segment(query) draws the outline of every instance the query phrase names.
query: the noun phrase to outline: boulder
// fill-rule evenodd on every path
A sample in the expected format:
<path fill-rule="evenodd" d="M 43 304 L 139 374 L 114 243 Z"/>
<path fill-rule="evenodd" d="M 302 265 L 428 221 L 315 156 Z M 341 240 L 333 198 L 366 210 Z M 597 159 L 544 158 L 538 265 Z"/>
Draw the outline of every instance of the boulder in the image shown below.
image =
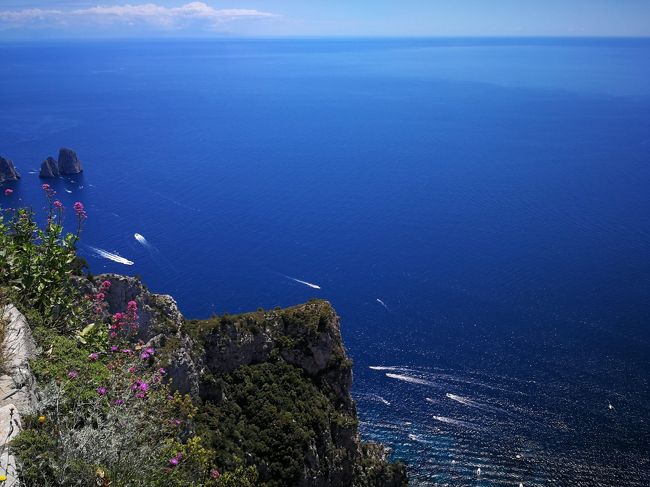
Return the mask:
<path fill-rule="evenodd" d="M 15 167 L 13 161 L 4 158 L 0 156 L 0 182 L 10 181 L 14 181 L 19 180 L 20 176 Z"/>
<path fill-rule="evenodd" d="M 61 148 L 59 152 L 58 161 L 58 170 L 61 175 L 67 175 L 78 174 L 82 172 L 83 170 L 81 162 L 74 151 L 70 149 L 66 148 Z"/>
<path fill-rule="evenodd" d="M 53 157 L 49 157 L 42 162 L 39 175 L 40 178 L 53 178 L 59 176 L 59 170 L 58 163 Z"/>

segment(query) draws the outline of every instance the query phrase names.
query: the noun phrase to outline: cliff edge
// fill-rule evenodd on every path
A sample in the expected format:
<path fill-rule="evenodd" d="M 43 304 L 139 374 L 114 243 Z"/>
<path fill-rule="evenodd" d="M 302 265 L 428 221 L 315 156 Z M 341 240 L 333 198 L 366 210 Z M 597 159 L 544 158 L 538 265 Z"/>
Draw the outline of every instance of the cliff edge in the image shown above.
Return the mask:
<path fill-rule="evenodd" d="M 197 429 L 210 447 L 217 451 L 220 466 L 235 468 L 242 463 L 255 466 L 259 474 L 259 485 L 267 487 L 399 487 L 407 485 L 405 466 L 387 461 L 388 451 L 380 445 L 363 443 L 359 436 L 356 406 L 351 396 L 352 378 L 352 363 L 347 355 L 340 332 L 340 320 L 329 302 L 317 300 L 289 308 L 214 317 L 207 320 L 184 320 L 172 297 L 150 293 L 138 279 L 111 274 L 96 277 L 95 282 L 110 280 L 112 284 L 105 297 L 108 314 L 123 309 L 128 301 L 138 301 L 140 312 L 140 339 L 158 348 L 165 355 L 173 388 L 190 394 L 198 405 Z M 97 290 L 95 285 L 86 279 L 79 279 L 79 286 L 86 295 Z"/>

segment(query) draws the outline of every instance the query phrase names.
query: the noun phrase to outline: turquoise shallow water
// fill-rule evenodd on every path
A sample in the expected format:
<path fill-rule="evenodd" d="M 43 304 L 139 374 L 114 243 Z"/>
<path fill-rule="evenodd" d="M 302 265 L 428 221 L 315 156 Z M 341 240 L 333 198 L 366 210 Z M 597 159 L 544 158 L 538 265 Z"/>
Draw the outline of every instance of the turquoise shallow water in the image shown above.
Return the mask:
<path fill-rule="evenodd" d="M 82 177 L 53 182 L 64 202 L 84 201 L 90 215 L 82 249 L 95 271 L 139 273 L 153 290 L 174 294 L 185 314 L 196 317 L 297 303 L 316 296 L 331 300 L 341 315 L 345 339 L 355 363 L 355 389 L 364 437 L 383 441 L 410 465 L 415 485 L 508 485 L 647 486 L 650 412 L 648 304 L 650 291 L 650 159 L 650 42 L 646 40 L 307 40 L 153 41 L 0 45 L 4 73 L 0 80 L 0 153 L 13 159 L 24 174 L 13 197 L 40 206 L 39 181 L 33 171 L 63 144 L 75 148 L 87 167 Z M 94 248 L 118 254 L 136 263 L 128 267 L 99 256 Z M 286 277 L 318 285 L 317 289 Z"/>

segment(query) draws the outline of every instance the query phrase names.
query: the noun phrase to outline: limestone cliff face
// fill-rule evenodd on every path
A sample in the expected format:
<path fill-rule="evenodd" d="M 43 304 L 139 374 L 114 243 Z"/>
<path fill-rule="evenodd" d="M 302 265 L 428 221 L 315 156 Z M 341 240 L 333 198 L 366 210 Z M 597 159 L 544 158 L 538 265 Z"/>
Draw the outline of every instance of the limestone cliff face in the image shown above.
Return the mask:
<path fill-rule="evenodd" d="M 206 320 L 184 320 L 172 297 L 150 293 L 137 279 L 116 275 L 105 275 L 96 277 L 97 284 L 108 278 L 112 284 L 106 295 L 109 313 L 123 311 L 130 300 L 138 301 L 140 313 L 140 339 L 158 347 L 169 362 L 168 370 L 174 387 L 189 394 L 208 411 L 218 411 L 219 422 L 228 420 L 223 411 L 237 411 L 236 423 L 248 420 L 241 407 L 234 403 L 240 387 L 236 381 L 237 374 L 256 373 L 259 367 L 293 371 L 291 377 L 301 377 L 299 387 L 301 391 L 313 391 L 322 409 L 310 412 L 321 417 L 317 425 L 306 417 L 307 434 L 295 450 L 302 456 L 299 472 L 286 487 L 401 487 L 407 484 L 404 467 L 387 462 L 387 451 L 379 445 L 363 445 L 358 434 L 356 406 L 351 396 L 352 366 L 341 339 L 339 319 L 329 302 L 315 301 L 289 308 L 255 312 L 236 316 L 224 316 Z M 249 453 L 249 461 L 255 463 L 263 476 L 265 471 L 272 471 L 272 461 L 259 452 L 256 456 Z M 96 285 L 80 279 L 80 286 L 87 294 L 96 290 Z M 296 412 L 286 411 L 277 412 L 280 422 Z M 273 385 L 262 381 L 254 387 L 270 389 Z M 217 434 L 222 441 L 229 433 L 225 429 Z M 283 394 L 290 396 L 294 391 L 283 389 Z M 245 402 L 257 400 L 247 396 Z"/>
<path fill-rule="evenodd" d="M 4 158 L 0 156 L 0 183 L 7 181 L 15 181 L 21 178 L 15 167 L 13 161 Z"/>

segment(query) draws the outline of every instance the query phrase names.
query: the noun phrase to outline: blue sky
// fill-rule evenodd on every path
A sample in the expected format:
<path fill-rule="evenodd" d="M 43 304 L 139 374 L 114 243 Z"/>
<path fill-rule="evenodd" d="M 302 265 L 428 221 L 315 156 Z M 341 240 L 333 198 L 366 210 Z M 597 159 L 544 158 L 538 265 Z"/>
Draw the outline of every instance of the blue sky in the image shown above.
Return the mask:
<path fill-rule="evenodd" d="M 216 36 L 240 35 L 245 36 L 650 36 L 650 0 L 229 0 L 0 0 L 0 38 L 65 37 Z"/>

